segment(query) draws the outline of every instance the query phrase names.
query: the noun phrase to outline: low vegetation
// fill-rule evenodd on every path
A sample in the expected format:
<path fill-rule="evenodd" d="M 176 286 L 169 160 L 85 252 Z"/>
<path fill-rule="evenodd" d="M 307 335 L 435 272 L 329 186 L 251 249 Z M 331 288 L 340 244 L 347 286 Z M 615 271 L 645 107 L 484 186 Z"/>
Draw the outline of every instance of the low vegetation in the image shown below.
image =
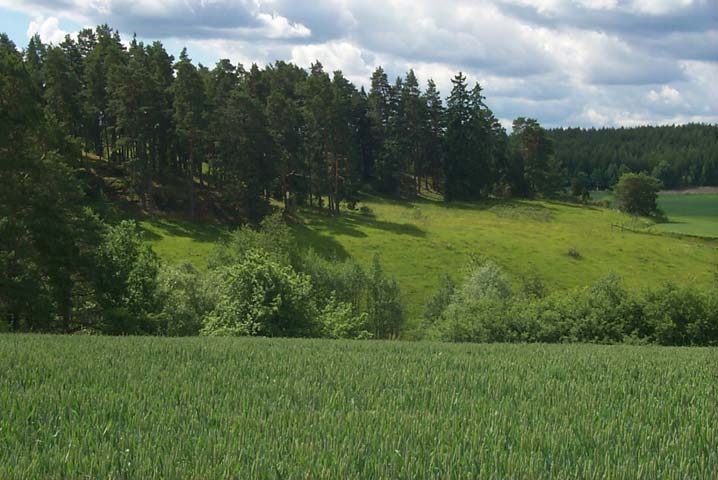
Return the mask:
<path fill-rule="evenodd" d="M 520 290 L 514 289 L 501 269 L 491 261 L 475 260 L 470 268 L 463 283 L 458 286 L 448 277 L 444 280 L 425 315 L 426 322 L 424 328 L 428 337 L 448 341 L 473 342 L 569 342 L 657 344 L 670 345 L 718 345 L 718 290 L 702 292 L 690 286 L 665 285 L 659 289 L 637 292 L 625 290 L 618 277 L 611 275 L 587 287 L 548 294 L 539 280 L 527 281 Z"/>
<path fill-rule="evenodd" d="M 717 354 L 716 349 L 686 348 L 520 345 L 455 345 L 451 344 L 233 338 L 116 338 L 80 336 L 0 335 L 0 407 L 0 477 L 5 479 L 81 477 L 100 478 L 306 478 L 666 478 L 710 478 L 718 469 L 715 396 Z"/>

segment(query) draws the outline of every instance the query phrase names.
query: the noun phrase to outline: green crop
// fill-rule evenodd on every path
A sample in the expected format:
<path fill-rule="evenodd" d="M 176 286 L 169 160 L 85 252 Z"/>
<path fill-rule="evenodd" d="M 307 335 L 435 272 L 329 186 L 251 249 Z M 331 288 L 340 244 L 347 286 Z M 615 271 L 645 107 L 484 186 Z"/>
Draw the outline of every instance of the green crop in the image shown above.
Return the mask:
<path fill-rule="evenodd" d="M 718 357 L 717 349 L 568 345 L 458 345 L 419 343 L 203 338 L 179 339 L 124 337 L 2 335 L 0 345 L 0 479 L 29 478 L 609 478 L 716 478 L 718 471 Z"/>

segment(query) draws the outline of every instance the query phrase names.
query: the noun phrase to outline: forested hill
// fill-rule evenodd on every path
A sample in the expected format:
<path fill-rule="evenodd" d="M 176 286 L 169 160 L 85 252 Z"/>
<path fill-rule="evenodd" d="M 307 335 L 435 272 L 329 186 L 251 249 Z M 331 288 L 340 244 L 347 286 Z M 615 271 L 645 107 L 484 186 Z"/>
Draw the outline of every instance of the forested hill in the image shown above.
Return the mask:
<path fill-rule="evenodd" d="M 666 188 L 675 188 L 706 185 L 718 186 L 718 125 L 690 124 L 678 126 L 646 126 L 631 128 L 608 128 L 596 129 L 564 128 L 548 130 L 554 140 L 556 156 L 571 178 L 591 188 L 603 189 L 615 184 L 621 173 L 644 171 L 652 174 L 660 179 Z"/>

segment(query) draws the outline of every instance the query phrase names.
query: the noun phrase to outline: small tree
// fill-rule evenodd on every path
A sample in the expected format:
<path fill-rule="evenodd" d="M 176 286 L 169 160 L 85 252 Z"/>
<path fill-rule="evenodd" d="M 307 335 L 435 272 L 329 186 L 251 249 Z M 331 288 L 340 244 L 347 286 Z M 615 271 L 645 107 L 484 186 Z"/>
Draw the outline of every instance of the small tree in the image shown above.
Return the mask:
<path fill-rule="evenodd" d="M 656 213 L 658 210 L 656 201 L 658 193 L 662 185 L 659 180 L 643 173 L 624 173 L 620 178 L 614 189 L 615 194 L 621 209 L 629 213 L 640 215 L 650 215 Z"/>

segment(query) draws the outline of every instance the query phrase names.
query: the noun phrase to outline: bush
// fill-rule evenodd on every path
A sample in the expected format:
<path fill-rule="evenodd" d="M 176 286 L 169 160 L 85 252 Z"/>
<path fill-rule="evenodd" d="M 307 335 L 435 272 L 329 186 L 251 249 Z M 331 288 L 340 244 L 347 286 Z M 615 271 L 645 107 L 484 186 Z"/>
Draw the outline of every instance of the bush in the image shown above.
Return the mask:
<path fill-rule="evenodd" d="M 318 312 L 312 296 L 312 287 L 310 279 L 307 275 L 297 273 L 288 265 L 279 263 L 267 252 L 260 250 L 249 250 L 241 260 L 236 263 L 217 269 L 210 280 L 216 287 L 216 302 L 210 312 L 206 315 L 201 333 L 205 335 L 253 335 L 290 337 L 301 336 L 315 336 L 320 333 L 317 322 Z"/>
<path fill-rule="evenodd" d="M 611 275 L 585 288 L 559 292 L 545 296 L 524 294 L 512 295 L 504 275 L 496 265 L 488 262 L 475 265 L 466 282 L 456 291 L 436 322 L 427 329 L 430 337 L 450 341 L 493 342 L 573 342 L 684 345 L 718 345 L 718 294 L 702 292 L 686 287 L 668 286 L 642 295 L 628 292 L 617 276 Z"/>
<path fill-rule="evenodd" d="M 163 335 L 178 336 L 198 335 L 202 327 L 202 319 L 211 309 L 213 305 L 213 299 L 206 283 L 204 276 L 200 273 L 188 262 L 174 267 L 166 267 L 160 271 L 158 278 L 158 293 L 162 307 L 159 315 L 160 331 Z"/>
<path fill-rule="evenodd" d="M 456 291 L 456 285 L 452 278 L 448 275 L 444 275 L 440 280 L 439 287 L 437 291 L 429 302 L 424 313 L 424 317 L 426 324 L 431 324 L 438 320 L 451 302 L 452 298 Z"/>
<path fill-rule="evenodd" d="M 718 345 L 718 309 L 716 305 L 716 296 L 702 293 L 688 287 L 678 287 L 674 285 L 668 285 L 660 289 L 649 293 L 644 297 L 646 321 L 654 331 L 654 338 L 657 343 L 665 345 Z"/>
<path fill-rule="evenodd" d="M 313 286 L 313 292 L 319 306 L 323 307 L 328 300 L 333 297 L 339 301 L 351 304 L 355 313 L 366 309 L 367 285 L 367 279 L 366 274 L 359 264 L 352 260 L 342 261 L 335 259 L 327 259 L 319 255 L 313 250 L 308 250 L 298 257 L 296 264 L 296 270 L 309 276 Z"/>
<path fill-rule="evenodd" d="M 142 241 L 137 224 L 133 221 L 123 221 L 117 225 L 109 228 L 96 252 L 95 268 L 99 305 L 102 309 L 103 321 L 99 327 L 104 333 L 117 334 L 139 334 L 156 333 L 157 327 L 154 315 L 158 310 L 157 279 L 159 268 L 159 260 L 150 247 Z"/>
<path fill-rule="evenodd" d="M 234 231 L 228 240 L 223 242 L 214 252 L 208 266 L 212 269 L 240 262 L 250 250 L 261 250 L 270 256 L 279 263 L 288 264 L 292 261 L 294 254 L 292 234 L 281 213 L 277 213 L 264 218 L 256 230 L 246 225 Z"/>
<path fill-rule="evenodd" d="M 376 253 L 373 258 L 372 267 L 368 277 L 369 283 L 367 294 L 367 309 L 370 331 L 375 338 L 394 338 L 398 336 L 403 322 L 403 308 L 400 297 L 400 290 L 395 280 L 385 277 L 379 257 Z"/>
<path fill-rule="evenodd" d="M 648 216 L 657 211 L 657 205 L 656 200 L 662 183 L 657 179 L 642 173 L 625 173 L 620 178 L 617 184 L 614 188 L 614 192 L 621 209 L 629 213 Z"/>
<path fill-rule="evenodd" d="M 366 312 L 357 314 L 349 303 L 337 301 L 332 295 L 329 299 L 319 314 L 319 322 L 321 325 L 323 337 L 335 338 L 367 339 L 373 336 L 368 330 L 368 316 Z"/>

